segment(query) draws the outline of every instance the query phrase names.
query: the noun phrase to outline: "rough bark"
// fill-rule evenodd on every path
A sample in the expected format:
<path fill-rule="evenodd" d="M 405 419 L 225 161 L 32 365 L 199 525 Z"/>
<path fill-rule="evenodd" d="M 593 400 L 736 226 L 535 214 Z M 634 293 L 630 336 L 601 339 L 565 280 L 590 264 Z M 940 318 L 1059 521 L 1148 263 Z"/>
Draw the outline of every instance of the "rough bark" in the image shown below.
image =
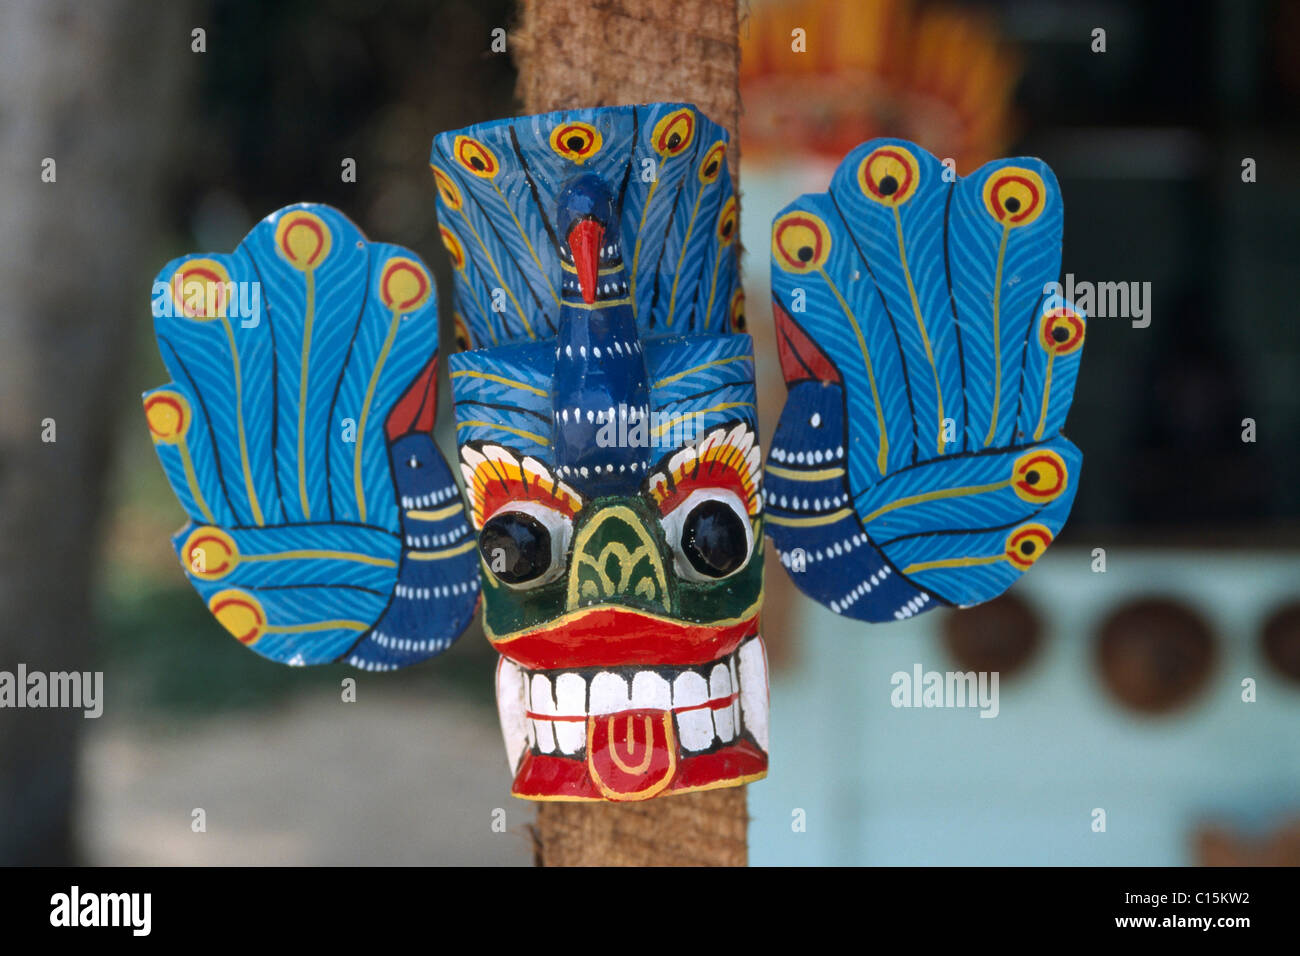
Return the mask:
<path fill-rule="evenodd" d="M 113 421 L 125 397 L 115 381 L 135 321 L 147 321 L 153 256 L 146 245 L 155 228 L 156 179 L 173 116 L 178 64 L 191 54 L 186 5 L 107 0 L 91 4 L 61 0 L 17 0 L 0 5 L 0 265 L 0 545 L 0 670 L 95 671 L 91 598 Z M 77 742 L 84 717 L 79 709 L 0 710 L 0 864 L 62 864 L 76 861 Z M 56 181 L 42 182 L 42 162 L 53 158 Z M 53 419 L 55 442 L 42 441 L 43 420 Z"/>
<path fill-rule="evenodd" d="M 662 101 L 690 101 L 731 133 L 729 159 L 733 180 L 738 175 L 739 65 L 740 61 L 737 0 L 524 0 L 520 27 L 510 41 L 520 72 L 518 91 L 525 113 L 597 106 Z M 739 787 L 659 798 L 634 804 L 540 803 L 536 827 L 538 865 L 744 865 L 747 861 L 745 788 Z"/>

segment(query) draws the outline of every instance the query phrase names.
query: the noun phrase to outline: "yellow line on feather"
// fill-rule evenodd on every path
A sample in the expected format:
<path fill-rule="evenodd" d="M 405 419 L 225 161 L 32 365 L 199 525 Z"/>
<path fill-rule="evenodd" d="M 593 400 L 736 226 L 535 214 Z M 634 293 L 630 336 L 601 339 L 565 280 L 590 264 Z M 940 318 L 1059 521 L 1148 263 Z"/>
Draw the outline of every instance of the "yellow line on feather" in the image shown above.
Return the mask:
<path fill-rule="evenodd" d="M 263 633 L 288 633 L 309 632 L 340 629 L 345 630 L 363 631 L 369 629 L 370 625 L 352 620 L 329 620 L 325 621 L 294 625 L 272 625 L 265 628 Z"/>
<path fill-rule="evenodd" d="M 476 539 L 472 537 L 460 545 L 438 551 L 407 551 L 406 556 L 412 560 L 429 561 L 440 560 L 458 555 L 474 549 L 477 545 Z"/>
<path fill-rule="evenodd" d="M 854 330 L 867 373 L 877 416 L 880 439 L 877 458 L 878 470 L 882 475 L 886 473 L 889 444 L 882 406 L 870 357 L 863 334 L 855 316 L 847 304 L 837 287 L 823 268 L 819 267 L 818 272 L 834 294 Z"/>
<path fill-rule="evenodd" d="M 265 524 L 256 493 L 250 467 L 244 423 L 242 401 L 242 376 L 240 363 L 232 328 L 227 317 L 222 315 L 221 320 L 227 335 L 232 358 L 236 396 L 237 431 L 239 440 L 242 469 L 255 522 L 259 526 Z"/>
<path fill-rule="evenodd" d="M 943 454 L 945 444 L 943 436 L 944 407 L 941 386 L 936 364 L 927 330 L 922 315 L 907 259 L 904 238 L 901 223 L 901 217 L 898 206 L 894 204 L 892 208 L 895 222 L 899 254 L 914 314 L 928 360 L 931 366 L 936 391 L 938 426 L 937 449 L 939 454 Z"/>
<path fill-rule="evenodd" d="M 547 271 L 543 266 L 524 228 L 499 186 L 494 179 L 492 184 L 510 215 L 541 274 L 556 304 L 560 305 L 560 300 Z"/>
<path fill-rule="evenodd" d="M 480 420 L 471 420 L 458 423 L 457 430 L 469 427 L 485 427 L 502 430 L 531 440 L 542 446 L 549 445 L 549 440 L 544 436 L 519 429 L 499 423 Z"/>
<path fill-rule="evenodd" d="M 667 327 L 672 325 L 676 296 L 685 256 L 690 241 L 700 204 L 705 190 L 702 185 L 697 195 L 680 253 L 676 271 L 674 276 L 666 322 Z"/>
<path fill-rule="evenodd" d="M 922 562 L 910 565 L 903 569 L 903 574 L 910 574 L 923 571 L 947 568 L 966 567 L 991 564 L 1006 560 L 1003 554 L 983 557 L 969 557 L 944 559 L 926 562 Z"/>
<path fill-rule="evenodd" d="M 1053 362 L 1055 353 L 1049 351 L 1047 357 L 1045 379 L 1042 399 L 1040 419 L 1034 433 L 1034 441 L 1041 440 L 1045 425 L 1045 421 L 1050 397 L 1052 377 Z"/>
<path fill-rule="evenodd" d="M 396 561 L 353 552 L 316 549 L 301 549 L 288 551 L 259 554 L 240 554 L 239 558 L 240 562 L 274 561 L 285 560 L 343 560 L 383 567 L 396 567 Z"/>
<path fill-rule="evenodd" d="M 513 292 L 505 282 L 495 261 L 469 217 L 465 214 L 465 221 L 483 252 L 499 283 L 514 304 L 527 333 L 531 339 L 535 340 L 536 336 L 521 306 Z"/>
<path fill-rule="evenodd" d="M 362 478 L 362 455 L 368 417 L 378 380 L 394 340 L 402 316 L 398 309 L 394 309 L 387 334 L 374 369 L 371 374 L 363 404 L 356 437 L 354 457 L 354 488 L 358 506 L 359 520 L 364 523 L 367 517 L 367 511 Z"/>
<path fill-rule="evenodd" d="M 765 470 L 767 474 L 796 481 L 821 481 L 843 476 L 846 471 L 842 468 L 832 468 L 801 471 L 768 464 Z"/>
<path fill-rule="evenodd" d="M 314 318 L 314 269 L 308 268 L 305 272 L 305 311 L 304 328 L 301 353 L 300 382 L 297 444 L 298 466 L 298 479 L 300 498 L 305 518 L 310 519 L 311 514 L 306 485 L 305 436 L 305 421 L 307 404 L 309 360 Z"/>
<path fill-rule="evenodd" d="M 188 486 L 195 501 L 209 524 L 216 524 L 215 520 L 202 494 L 188 449 L 186 440 L 182 438 L 177 444 Z"/>
<path fill-rule="evenodd" d="M 420 520 L 442 520 L 455 514 L 463 510 L 463 506 L 460 502 L 444 507 L 444 508 L 431 511 L 421 510 L 407 510 L 406 514 L 408 517 Z"/>
<path fill-rule="evenodd" d="M 531 392 L 542 397 L 549 397 L 547 392 L 543 390 L 519 381 L 490 373 L 482 372 L 475 370 L 458 370 L 451 373 L 453 378 L 464 376 L 479 378 L 492 381 Z"/>
<path fill-rule="evenodd" d="M 992 443 L 997 426 L 1000 401 L 1001 375 L 1000 316 L 1000 297 L 1005 253 L 1010 227 L 1005 224 L 997 257 L 992 313 L 993 321 L 993 345 L 995 365 L 995 372 L 992 411 L 990 426 L 985 442 L 985 447 Z"/>
<path fill-rule="evenodd" d="M 659 181 L 659 174 L 663 164 L 662 159 L 655 170 L 655 177 L 647 193 L 638 229 L 630 273 L 630 296 L 635 317 L 636 311 L 636 290 L 637 268 L 643 235 L 648 211 Z"/>
<path fill-rule="evenodd" d="M 835 523 L 851 515 L 852 511 L 846 507 L 827 515 L 802 518 L 788 518 L 768 513 L 766 517 L 767 521 L 778 526 L 795 527 L 815 527 Z"/>
<path fill-rule="evenodd" d="M 997 491 L 1011 486 L 1011 479 L 980 485 L 937 490 L 898 499 L 877 509 L 864 518 L 864 523 L 868 523 L 880 515 L 900 508 L 936 500 Z"/>

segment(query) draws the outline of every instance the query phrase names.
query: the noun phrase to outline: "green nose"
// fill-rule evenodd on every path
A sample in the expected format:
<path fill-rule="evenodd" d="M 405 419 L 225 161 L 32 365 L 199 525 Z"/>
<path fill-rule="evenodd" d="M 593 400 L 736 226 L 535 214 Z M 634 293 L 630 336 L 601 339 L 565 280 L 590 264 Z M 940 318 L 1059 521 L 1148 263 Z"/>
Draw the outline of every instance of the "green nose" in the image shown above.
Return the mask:
<path fill-rule="evenodd" d="M 567 610 L 603 603 L 625 604 L 661 613 L 673 611 L 673 602 L 659 545 L 649 525 L 650 517 L 628 503 L 621 502 L 600 508 L 577 531 L 573 546 L 573 557 L 568 573 Z"/>

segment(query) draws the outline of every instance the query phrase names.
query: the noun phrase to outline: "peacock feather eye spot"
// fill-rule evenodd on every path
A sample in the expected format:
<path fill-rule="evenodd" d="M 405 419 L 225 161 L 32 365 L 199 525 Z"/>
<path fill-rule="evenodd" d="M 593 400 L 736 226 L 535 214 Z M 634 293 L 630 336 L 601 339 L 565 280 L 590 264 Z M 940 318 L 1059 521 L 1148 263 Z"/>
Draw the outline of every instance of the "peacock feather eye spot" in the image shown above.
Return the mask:
<path fill-rule="evenodd" d="M 718 165 L 716 161 L 709 163 L 705 168 L 704 173 L 705 171 L 706 176 L 712 176 L 718 171 Z"/>
<path fill-rule="evenodd" d="M 887 175 L 879 182 L 879 189 L 880 193 L 886 196 L 894 195 L 898 188 L 898 181 L 891 175 Z"/>
<path fill-rule="evenodd" d="M 741 518 L 731 507 L 719 500 L 705 500 L 695 507 L 687 517 L 682 529 L 681 550 L 693 567 L 700 573 L 709 577 L 720 578 L 729 575 L 743 564 L 747 555 L 749 544 Z"/>
<path fill-rule="evenodd" d="M 1019 211 L 1020 207 L 1020 201 L 1014 197 L 1009 197 L 1004 204 L 1004 208 L 1008 211 L 1014 213 Z"/>
<path fill-rule="evenodd" d="M 480 157 L 474 156 L 469 159 L 469 163 L 477 170 L 482 171 L 485 167 L 485 165 Z"/>
<path fill-rule="evenodd" d="M 1070 334 L 1069 330 L 1062 326 L 1053 327 L 1051 334 L 1053 339 L 1058 343 L 1062 343 L 1070 338 Z"/>
<path fill-rule="evenodd" d="M 507 584 L 518 585 L 535 579 L 548 572 L 552 559 L 551 533 L 538 518 L 524 512 L 509 512 L 494 516 L 484 524 L 479 540 L 479 548 L 485 563 L 495 576 Z"/>

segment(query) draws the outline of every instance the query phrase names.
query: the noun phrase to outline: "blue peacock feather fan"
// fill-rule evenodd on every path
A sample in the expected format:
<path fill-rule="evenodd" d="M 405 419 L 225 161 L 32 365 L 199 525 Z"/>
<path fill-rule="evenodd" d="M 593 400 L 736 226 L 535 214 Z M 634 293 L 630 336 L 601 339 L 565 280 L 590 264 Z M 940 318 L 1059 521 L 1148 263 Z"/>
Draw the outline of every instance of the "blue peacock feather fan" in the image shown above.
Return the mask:
<path fill-rule="evenodd" d="M 992 162 L 958 179 L 935 157 L 906 141 L 881 139 L 862 144 L 844 159 L 825 194 L 803 196 L 777 215 L 772 236 L 772 286 L 781 364 L 790 391 L 766 466 L 768 529 L 798 587 L 836 612 L 871 622 L 905 618 L 939 604 L 970 605 L 996 597 L 1041 556 L 1067 519 L 1078 484 L 1082 453 L 1060 433 L 1072 398 L 1085 330 L 1084 313 L 1049 290 L 1059 275 L 1064 207 L 1055 176 L 1040 159 L 1018 158 Z"/>
<path fill-rule="evenodd" d="M 437 323 L 435 290 L 425 266 L 407 249 L 369 241 L 341 214 L 327 206 L 304 204 L 284 208 L 260 222 L 233 253 L 183 256 L 164 267 L 154 287 L 155 333 L 171 382 L 144 395 L 146 418 L 167 476 L 190 521 L 173 539 L 182 566 L 213 614 L 237 638 L 263 656 L 291 665 L 343 661 L 371 670 L 401 667 L 444 651 L 469 622 L 478 601 L 477 557 L 458 490 L 430 435 L 435 415 Z"/>

